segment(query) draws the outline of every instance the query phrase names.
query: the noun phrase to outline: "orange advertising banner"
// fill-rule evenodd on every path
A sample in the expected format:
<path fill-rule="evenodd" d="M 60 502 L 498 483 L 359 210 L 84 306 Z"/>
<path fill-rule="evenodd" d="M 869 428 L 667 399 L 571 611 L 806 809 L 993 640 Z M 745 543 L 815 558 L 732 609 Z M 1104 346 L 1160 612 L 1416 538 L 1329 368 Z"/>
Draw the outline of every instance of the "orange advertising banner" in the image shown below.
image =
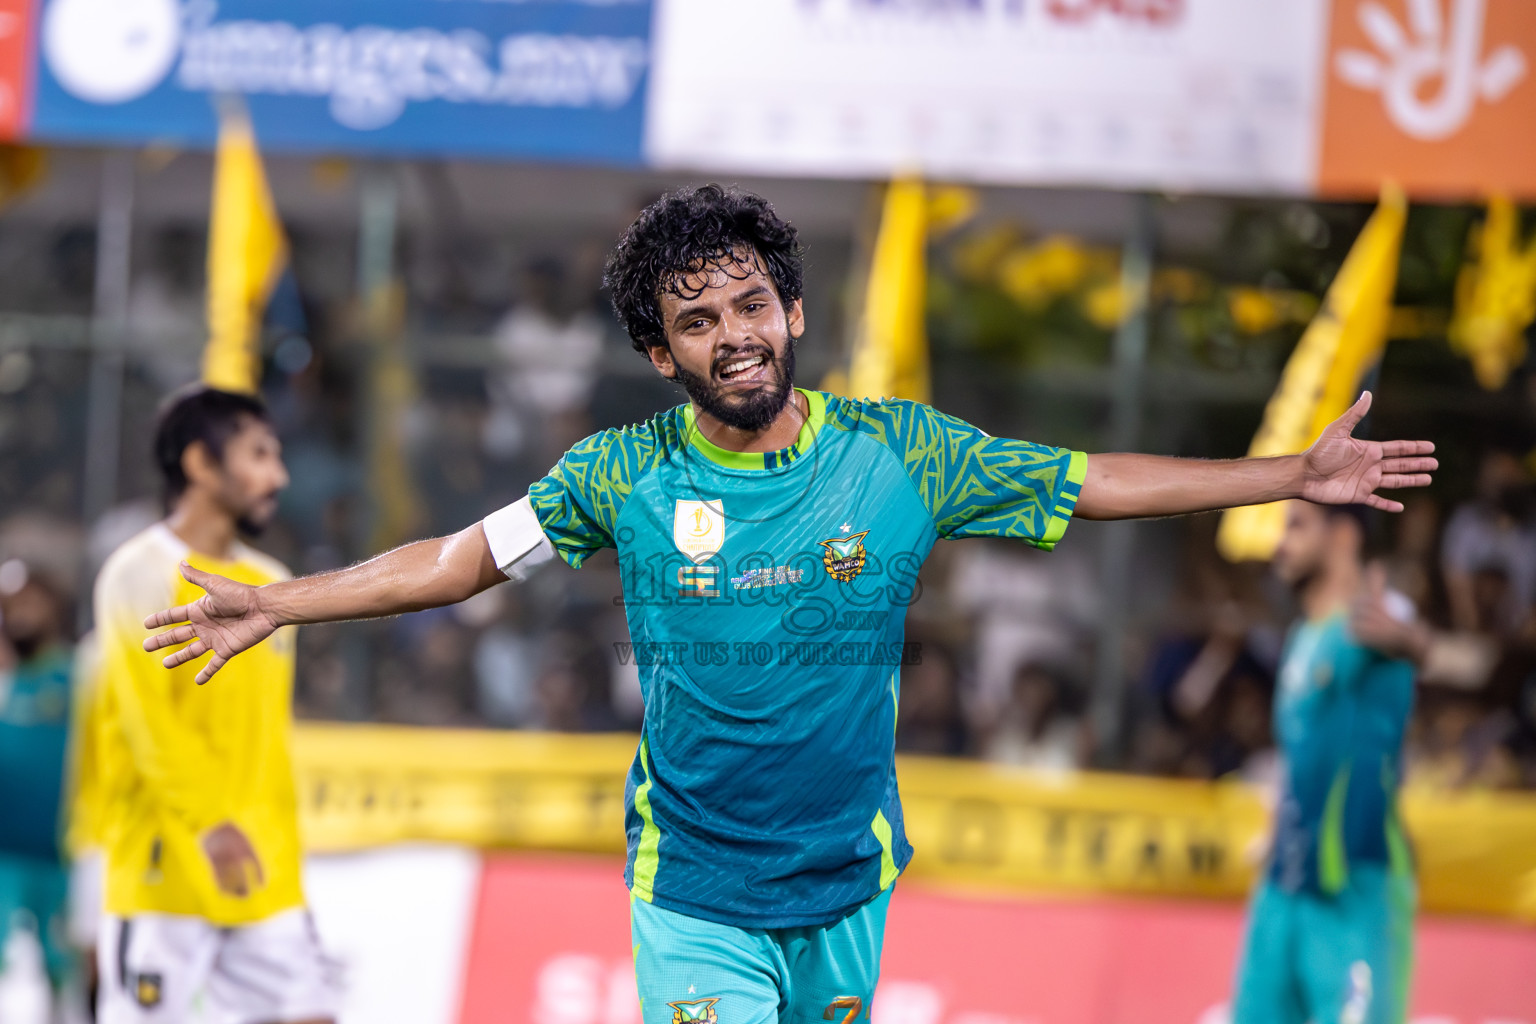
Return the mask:
<path fill-rule="evenodd" d="M 1394 180 L 1416 198 L 1470 198 L 1497 192 L 1536 198 L 1536 4 L 1528 0 L 1333 0 L 1323 74 L 1325 79 L 1317 187 L 1322 194 L 1355 197 L 1375 195 L 1384 180 Z"/>
<path fill-rule="evenodd" d="M 0 0 L 0 141 L 17 139 L 23 135 L 27 126 L 32 69 L 32 0 Z"/>

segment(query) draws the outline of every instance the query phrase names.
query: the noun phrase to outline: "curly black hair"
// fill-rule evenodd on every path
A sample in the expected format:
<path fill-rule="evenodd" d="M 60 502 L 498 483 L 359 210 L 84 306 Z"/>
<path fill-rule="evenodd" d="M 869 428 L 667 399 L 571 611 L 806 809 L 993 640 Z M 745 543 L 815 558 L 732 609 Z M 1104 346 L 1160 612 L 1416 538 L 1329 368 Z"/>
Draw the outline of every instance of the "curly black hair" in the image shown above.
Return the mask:
<path fill-rule="evenodd" d="M 710 184 L 671 192 L 652 203 L 633 222 L 606 259 L 603 284 L 611 291 L 613 310 L 637 351 L 646 356 L 649 347 L 668 344 L 658 301 L 664 292 L 689 300 L 702 292 L 685 289 L 683 282 L 690 275 L 706 269 L 718 269 L 739 278 L 760 267 L 773 282 L 781 301 L 787 306 L 802 297 L 803 253 L 795 228 L 775 214 L 771 205 L 761 197 L 737 188 Z"/>

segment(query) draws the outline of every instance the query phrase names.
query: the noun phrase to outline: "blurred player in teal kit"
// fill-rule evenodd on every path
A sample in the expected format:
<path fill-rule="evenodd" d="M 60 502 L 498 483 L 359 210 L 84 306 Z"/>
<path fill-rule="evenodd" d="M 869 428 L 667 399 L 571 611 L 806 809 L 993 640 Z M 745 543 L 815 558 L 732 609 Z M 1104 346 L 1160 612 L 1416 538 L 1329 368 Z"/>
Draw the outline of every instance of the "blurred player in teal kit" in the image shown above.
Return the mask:
<path fill-rule="evenodd" d="M 1093 455 L 1001 438 L 917 402 L 850 399 L 793 387 L 796 347 L 805 331 L 801 251 L 795 230 L 758 196 L 706 185 L 665 196 L 643 211 L 612 252 L 605 271 L 616 313 L 640 355 L 685 391 L 688 402 L 628 428 L 601 432 L 575 445 L 525 497 L 451 537 L 416 542 L 352 568 L 258 588 L 186 569 L 208 596 L 149 618 L 152 629 L 184 623 L 146 641 L 149 649 L 188 644 L 165 660 L 172 666 L 213 652 L 198 681 L 283 624 L 383 615 L 459 601 L 556 556 L 575 568 L 601 547 L 616 547 L 645 706 L 643 732 L 627 785 L 628 882 L 638 985 L 645 1024 L 724 1024 L 866 1018 L 875 989 L 890 887 L 910 859 L 895 776 L 894 741 L 906 610 L 921 562 L 940 537 L 1001 536 L 1049 550 L 1074 516 L 1102 519 L 1174 514 L 1299 496 L 1400 508 L 1375 490 L 1424 485 L 1435 465 L 1428 442 L 1364 442 L 1349 437 L 1368 396 L 1300 456 L 1209 463 L 1126 454 Z"/>
<path fill-rule="evenodd" d="M 1351 505 L 1324 507 L 1295 500 L 1288 505 L 1286 530 L 1273 562 L 1277 574 L 1297 591 L 1303 617 L 1288 637 L 1277 682 L 1274 725 L 1284 764 L 1269 866 L 1253 900 L 1233 1015 L 1234 1024 L 1397 1024 L 1405 1018 L 1415 889 L 1411 855 L 1396 810 L 1404 734 L 1413 702 L 1414 662 L 1422 657 L 1428 638 L 1406 597 L 1384 591 L 1379 574 L 1367 571 L 1362 559 L 1367 509 Z"/>
<path fill-rule="evenodd" d="M 58 589 L 17 559 L 0 566 L 0 643 L 8 645 L 16 661 L 9 673 L 0 672 L 0 950 L 5 946 L 10 928 L 27 926 L 35 932 L 50 980 L 57 988 L 73 965 L 64 937 L 68 872 L 61 851 L 73 660 L 67 637 L 66 601 Z M 12 967 L 0 952 L 0 974 Z"/>

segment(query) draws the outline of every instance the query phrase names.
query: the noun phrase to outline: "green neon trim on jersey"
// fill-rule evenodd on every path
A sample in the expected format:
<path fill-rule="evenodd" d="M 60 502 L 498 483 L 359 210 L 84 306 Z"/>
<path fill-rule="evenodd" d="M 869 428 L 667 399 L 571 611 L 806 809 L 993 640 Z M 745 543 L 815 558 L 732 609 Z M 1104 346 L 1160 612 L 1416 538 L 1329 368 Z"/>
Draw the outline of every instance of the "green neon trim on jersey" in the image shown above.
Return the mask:
<path fill-rule="evenodd" d="M 1386 1017 L 1387 1024 L 1404 1024 L 1408 1016 L 1408 1007 L 1414 956 L 1413 935 L 1413 919 L 1417 902 L 1416 886 L 1411 877 L 1390 875 L 1387 880 L 1390 912 L 1389 929 L 1394 975 L 1391 995 L 1394 1001 Z"/>
<path fill-rule="evenodd" d="M 642 834 L 636 852 L 631 891 L 634 896 L 648 903 L 652 902 L 655 878 L 659 861 L 659 830 L 654 821 L 649 795 L 653 784 L 649 762 L 648 740 L 643 739 L 640 748 L 640 761 L 647 780 L 635 789 L 634 805 L 643 822 Z"/>
<path fill-rule="evenodd" d="M 1414 872 L 1414 862 L 1410 844 L 1394 812 L 1386 823 L 1386 838 L 1388 850 L 1388 864 L 1390 873 L 1395 877 L 1413 878 Z"/>
<path fill-rule="evenodd" d="M 976 536 L 1017 538 L 1040 548 L 1054 545 L 1041 539 L 1054 527 L 1053 536 L 1059 540 L 1079 496 L 1082 478 L 1086 476 L 1086 457 L 1066 450 L 987 434 L 974 425 L 917 402 L 891 399 L 877 401 L 835 400 L 828 410 L 828 425 L 839 430 L 856 431 L 885 446 L 901 463 L 919 500 L 929 512 L 939 536 L 948 539 Z M 1075 464 L 1077 480 L 1067 479 Z"/>
<path fill-rule="evenodd" d="M 796 388 L 797 392 L 806 398 L 808 413 L 793 446 L 773 452 L 740 452 L 722 448 L 709 441 L 695 425 L 695 411 L 691 402 L 684 407 L 685 428 L 690 446 L 717 464 L 732 469 L 760 470 L 781 468 L 794 461 L 809 450 L 825 421 L 826 415 L 825 396 L 820 393 Z"/>
<path fill-rule="evenodd" d="M 1411 880 L 1414 873 L 1414 861 L 1411 846 L 1403 830 L 1398 815 L 1395 804 L 1389 806 L 1388 815 L 1385 824 L 1389 871 L 1393 878 L 1407 878 Z M 1382 784 L 1385 792 L 1395 793 L 1397 788 L 1395 773 L 1389 764 L 1384 762 L 1382 768 Z"/>
<path fill-rule="evenodd" d="M 1348 863 L 1343 834 L 1343 823 L 1351 766 L 1347 761 L 1335 776 L 1326 801 L 1321 826 L 1318 845 L 1319 882 L 1324 892 L 1334 894 L 1343 890 L 1348 880 Z"/>
<path fill-rule="evenodd" d="M 881 810 L 876 813 L 871 828 L 881 844 L 881 862 L 880 887 L 882 891 L 889 887 L 899 875 L 893 852 L 893 839 L 892 828 Z"/>
<path fill-rule="evenodd" d="M 1052 550 L 1065 534 L 1081 491 L 1087 470 L 1087 456 L 1085 452 L 1075 451 L 1071 453 L 1065 480 L 1060 488 L 1060 494 L 1047 529 L 1036 545 L 1043 550 Z"/>

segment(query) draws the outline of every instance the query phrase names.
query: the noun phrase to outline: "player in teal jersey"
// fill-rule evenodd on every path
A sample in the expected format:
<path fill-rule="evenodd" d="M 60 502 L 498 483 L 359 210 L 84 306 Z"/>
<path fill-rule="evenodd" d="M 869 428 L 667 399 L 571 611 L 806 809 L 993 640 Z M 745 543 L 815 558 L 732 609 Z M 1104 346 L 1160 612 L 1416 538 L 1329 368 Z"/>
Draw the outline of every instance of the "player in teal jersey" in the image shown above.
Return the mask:
<path fill-rule="evenodd" d="M 1001 536 L 1050 550 L 1073 516 L 1110 519 L 1177 514 L 1297 496 L 1401 509 L 1376 490 L 1424 485 L 1435 465 L 1428 442 L 1365 442 L 1349 434 L 1370 404 L 1367 395 L 1303 455 L 1221 462 L 1080 453 L 997 437 L 915 402 L 854 400 L 793 388 L 795 347 L 805 331 L 800 247 L 794 230 L 757 196 L 706 185 L 665 196 L 642 212 L 611 254 L 606 273 L 617 314 L 639 352 L 686 393 L 689 402 L 622 430 L 606 430 L 574 446 L 525 498 L 450 537 L 417 542 L 348 569 L 254 589 L 188 568 L 207 597 L 151 617 L 147 649 L 187 644 L 165 659 L 170 666 L 213 652 L 198 681 L 280 625 L 382 615 L 456 602 L 556 556 L 575 567 L 600 547 L 617 548 L 628 622 L 645 698 L 644 728 L 627 786 L 628 865 L 637 974 L 646 1024 L 741 1024 L 779 1019 L 850 1020 L 867 1016 L 876 980 L 888 892 L 909 858 L 894 770 L 894 734 L 904 642 L 904 613 L 921 563 L 938 537 Z"/>
<path fill-rule="evenodd" d="M 1414 664 L 1429 642 L 1406 597 L 1383 592 L 1379 578 L 1368 579 L 1362 560 L 1365 520 L 1359 506 L 1323 506 L 1290 502 L 1285 535 L 1273 561 L 1278 575 L 1296 589 L 1304 617 L 1288 638 L 1275 692 L 1275 733 L 1282 752 L 1283 772 L 1268 870 L 1253 899 L 1233 1015 L 1234 1024 L 1397 1024 L 1404 1020 L 1410 967 L 1414 884 L 1410 853 L 1396 812 L 1404 733 L 1413 702 Z"/>

